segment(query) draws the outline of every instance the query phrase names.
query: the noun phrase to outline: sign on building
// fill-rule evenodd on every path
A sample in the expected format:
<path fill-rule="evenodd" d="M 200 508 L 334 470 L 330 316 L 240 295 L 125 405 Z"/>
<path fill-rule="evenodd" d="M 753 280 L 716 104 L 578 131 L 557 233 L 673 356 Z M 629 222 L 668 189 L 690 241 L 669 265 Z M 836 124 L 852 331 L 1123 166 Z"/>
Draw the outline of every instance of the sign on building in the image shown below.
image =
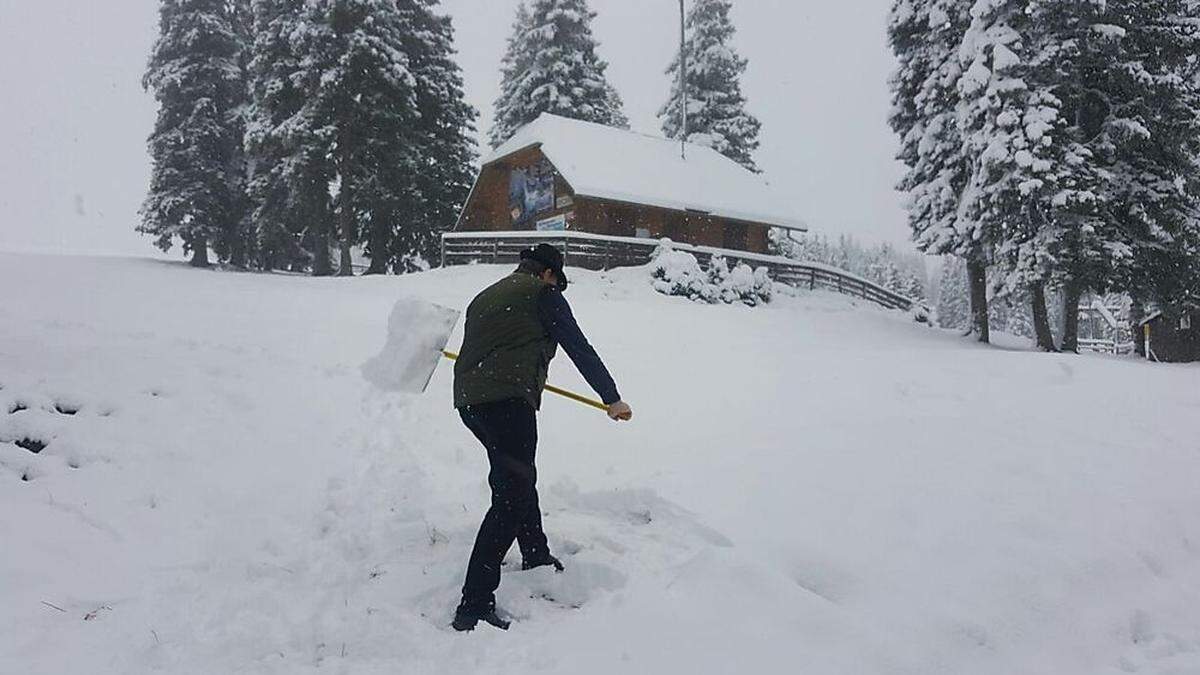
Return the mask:
<path fill-rule="evenodd" d="M 536 228 L 539 231 L 563 231 L 567 229 L 567 214 L 561 214 L 552 217 L 537 221 Z"/>

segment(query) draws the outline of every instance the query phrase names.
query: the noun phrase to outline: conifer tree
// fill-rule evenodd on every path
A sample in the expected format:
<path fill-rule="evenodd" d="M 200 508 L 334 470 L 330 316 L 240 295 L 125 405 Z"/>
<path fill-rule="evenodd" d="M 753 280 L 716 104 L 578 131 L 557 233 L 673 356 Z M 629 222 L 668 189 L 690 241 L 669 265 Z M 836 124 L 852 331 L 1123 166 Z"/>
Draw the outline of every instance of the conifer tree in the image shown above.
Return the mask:
<path fill-rule="evenodd" d="M 503 59 L 501 65 L 502 76 L 500 97 L 494 102 L 495 117 L 489 132 L 489 143 L 492 148 L 496 148 L 507 140 L 524 123 L 523 110 L 516 98 L 519 83 L 529 69 L 533 59 L 534 48 L 527 37 L 531 27 L 530 15 L 525 1 L 521 0 L 518 5 Z"/>
<path fill-rule="evenodd" d="M 542 112 L 623 128 L 628 126 L 619 95 L 606 78 L 607 63 L 598 56 L 598 45 L 591 32 L 591 22 L 595 15 L 585 0 L 530 0 L 527 22 L 519 9 L 505 61 L 502 94 L 495 104 L 495 122 L 489 137 L 494 146 L 506 140 L 516 129 L 535 120 Z"/>
<path fill-rule="evenodd" d="M 384 174 L 394 167 L 416 166 L 414 137 L 417 117 L 413 78 L 403 45 L 409 28 L 398 5 L 392 0 L 259 0 L 261 26 L 256 52 L 256 123 L 251 135 L 252 145 L 261 152 L 264 167 L 255 192 L 260 195 L 261 225 L 271 232 L 289 231 L 310 254 L 313 275 L 332 274 L 331 245 L 337 241 L 340 275 L 352 274 L 351 247 L 360 240 L 360 222 L 372 220 L 400 195 L 410 194 L 411 187 Z"/>
<path fill-rule="evenodd" d="M 1003 298 L 1029 298 L 1040 348 L 1054 351 L 1044 300 L 1044 287 L 1052 276 L 1055 248 L 1068 229 L 1079 224 L 1094 201 L 1094 193 L 1088 189 L 1087 153 L 1080 150 L 1064 132 L 1063 101 L 1053 91 L 1060 78 L 1053 71 L 1065 56 L 1058 34 L 1037 13 L 1045 5 L 1031 6 L 1027 0 L 978 0 L 972 11 L 973 20 L 964 36 L 959 56 L 965 70 L 958 83 L 959 103 L 958 123 L 964 142 L 963 153 L 971 165 L 971 179 L 963 195 L 960 212 L 977 227 L 977 235 L 994 246 L 994 257 L 1003 274 L 996 276 L 994 286 Z"/>
<path fill-rule="evenodd" d="M 142 84 L 153 92 L 159 104 L 158 118 L 148 143 L 152 164 L 151 185 L 141 211 L 142 222 L 137 231 L 153 236 L 157 246 L 166 252 L 178 238 L 195 266 L 209 266 L 208 248 L 226 238 L 228 230 L 238 222 L 241 201 L 235 168 L 241 139 L 236 120 L 246 86 L 238 64 L 239 46 L 224 0 L 163 0 L 160 9 L 159 33 Z"/>
<path fill-rule="evenodd" d="M 313 70 L 298 36 L 325 29 L 313 23 L 305 0 L 253 0 L 255 39 L 250 67 L 252 98 L 246 141 L 252 167 L 250 185 L 260 265 L 263 269 L 309 269 L 318 276 L 332 273 L 329 250 L 332 209 L 329 187 L 335 177 L 329 157 L 329 134 L 325 121 L 319 118 L 309 100 L 314 87 Z"/>
<path fill-rule="evenodd" d="M 359 222 L 376 214 L 391 197 L 392 182 L 380 180 L 389 165 L 417 166 L 408 156 L 417 151 L 412 140 L 419 115 L 414 94 L 415 82 L 404 45 L 412 27 L 395 0 L 310 0 L 308 12 L 313 29 L 300 43 L 307 65 L 308 96 L 306 107 L 312 119 L 320 125 L 318 133 L 326 144 L 337 186 L 335 209 L 340 257 L 338 274 L 352 276 L 351 247 L 359 241 Z M 403 191 L 403 185 L 395 185 L 394 190 Z"/>
<path fill-rule="evenodd" d="M 893 105 L 889 122 L 902 141 L 898 157 L 908 169 L 898 188 L 907 195 L 909 221 L 918 250 L 935 255 L 955 254 L 967 261 L 971 304 L 972 330 L 981 342 L 989 341 L 986 268 L 990 260 L 992 243 L 980 223 L 970 219 L 961 206 L 973 175 L 959 121 L 962 103 L 958 84 L 964 72 L 958 56 L 962 41 L 970 24 L 969 5 L 959 0 L 896 0 L 889 18 L 889 42 L 900 63 L 892 79 Z"/>
<path fill-rule="evenodd" d="M 252 9 L 250 0 L 227 0 L 226 9 L 238 47 L 237 60 L 241 83 L 239 99 L 231 111 L 230 126 L 237 141 L 227 174 L 236 200 L 234 212 L 229 225 L 213 249 L 234 268 L 246 269 L 255 255 L 255 235 L 252 218 L 252 202 L 249 195 L 249 157 L 245 148 L 245 138 L 251 101 L 250 76 L 250 63 L 253 53 L 254 30 Z"/>
<path fill-rule="evenodd" d="M 450 18 L 436 13 L 437 0 L 400 0 L 399 5 L 407 29 L 403 47 L 412 73 L 417 119 L 411 131 L 414 161 L 410 163 L 385 163 L 385 167 L 405 171 L 407 176 L 396 176 L 394 184 L 406 186 L 403 194 L 416 197 L 387 201 L 388 205 L 407 201 L 415 205 L 412 213 L 389 211 L 385 204 L 380 219 L 396 222 L 396 234 L 389 248 L 391 265 L 399 272 L 427 267 L 434 260 L 440 244 L 440 234 L 452 227 L 473 183 L 475 152 L 473 136 L 477 111 L 466 102 L 461 69 L 454 59 L 453 26 Z"/>
<path fill-rule="evenodd" d="M 938 290 L 937 307 L 938 326 L 959 330 L 970 329 L 972 320 L 967 287 L 967 278 L 968 274 L 965 261 L 957 257 L 949 256 L 944 259 Z"/>
<path fill-rule="evenodd" d="M 1200 218 L 1196 164 L 1200 151 L 1200 82 L 1195 54 L 1200 53 L 1200 6 L 1188 0 L 1109 0 L 1101 20 L 1111 54 L 1107 67 L 1093 75 L 1094 88 L 1104 97 L 1084 110 L 1086 126 L 1097 130 L 1094 149 L 1109 176 L 1111 210 L 1119 236 L 1104 244 L 1118 258 L 1114 272 L 1119 287 L 1127 288 L 1137 301 L 1150 301 L 1165 307 L 1197 301 L 1197 279 L 1200 274 Z M 1075 321 L 1068 320 L 1065 348 L 1074 349 Z M 1068 319 L 1078 315 L 1074 311 L 1067 313 Z M 1071 308 L 1072 298 L 1063 300 Z"/>
<path fill-rule="evenodd" d="M 1078 300 L 1088 288 L 1101 293 L 1121 280 L 1121 270 L 1154 270 L 1138 281 L 1136 271 L 1122 284 L 1131 290 L 1164 281 L 1163 272 L 1175 267 L 1162 252 L 1186 250 L 1196 201 L 1185 180 L 1193 171 L 1197 145 L 1195 51 L 1197 42 L 1194 6 L 1185 1 L 1080 3 L 1069 0 L 1046 0 L 1037 3 L 991 0 L 976 3 L 977 24 L 991 19 L 990 36 L 1010 28 L 1014 57 L 1008 75 L 1020 85 L 1005 90 L 1007 101 L 1025 105 L 1016 109 L 1018 124 L 987 137 L 988 159 L 1006 158 L 997 148 L 1016 149 L 1017 166 L 1007 187 L 995 179 L 992 186 L 1009 195 L 997 253 L 1008 269 L 1008 286 L 1030 287 L 1039 345 L 1053 350 L 1043 296 L 1048 282 L 1063 288 L 1063 350 L 1077 351 Z M 972 45 L 970 31 L 963 50 Z M 1162 189 L 1172 182 L 1180 189 Z M 1139 264 L 1137 251 L 1147 255 Z"/>
<path fill-rule="evenodd" d="M 730 17 L 731 0 L 696 0 L 686 17 L 685 28 L 687 36 L 685 43 L 687 70 L 684 78 L 687 106 L 687 141 L 710 147 L 754 172 L 759 172 L 752 155 L 759 145 L 760 122 L 746 111 L 746 101 L 739 82 L 748 62 L 735 51 L 732 45 L 735 28 Z M 682 135 L 680 112 L 685 97 L 680 90 L 679 75 L 681 55 L 677 52 L 667 71 L 672 83 L 670 96 L 659 112 L 663 132 L 668 138 L 679 139 Z"/>
<path fill-rule="evenodd" d="M 928 297 L 923 271 L 919 275 L 918 271 L 911 269 L 905 269 L 901 271 L 901 280 L 898 292 L 907 297 L 919 303 L 924 303 Z"/>

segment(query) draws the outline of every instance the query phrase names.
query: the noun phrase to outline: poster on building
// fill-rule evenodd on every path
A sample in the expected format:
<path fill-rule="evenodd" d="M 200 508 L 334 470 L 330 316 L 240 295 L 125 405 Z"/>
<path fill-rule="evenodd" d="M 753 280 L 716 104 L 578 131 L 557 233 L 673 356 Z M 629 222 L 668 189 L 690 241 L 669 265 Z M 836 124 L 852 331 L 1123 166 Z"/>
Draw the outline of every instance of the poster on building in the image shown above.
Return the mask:
<path fill-rule="evenodd" d="M 554 186 L 554 170 L 548 161 L 543 160 L 530 166 L 514 169 L 510 175 L 509 201 L 512 218 L 514 223 L 526 222 L 538 214 L 553 208 L 555 203 Z"/>

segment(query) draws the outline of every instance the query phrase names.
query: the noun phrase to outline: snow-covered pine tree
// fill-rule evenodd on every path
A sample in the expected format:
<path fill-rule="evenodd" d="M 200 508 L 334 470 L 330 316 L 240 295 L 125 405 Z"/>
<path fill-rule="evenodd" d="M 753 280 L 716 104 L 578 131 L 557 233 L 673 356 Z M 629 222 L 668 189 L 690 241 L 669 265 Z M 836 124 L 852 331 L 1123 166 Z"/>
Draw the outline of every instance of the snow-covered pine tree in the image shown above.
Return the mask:
<path fill-rule="evenodd" d="M 494 103 L 494 118 L 488 137 L 489 146 L 496 148 L 510 138 L 519 127 L 524 124 L 524 107 L 518 99 L 518 86 L 532 64 L 535 48 L 528 36 L 531 26 L 531 18 L 525 1 L 521 0 L 518 5 L 501 64 L 501 93 Z"/>
<path fill-rule="evenodd" d="M 238 63 L 239 47 L 224 0 L 161 0 L 159 31 L 142 85 L 153 92 L 159 104 L 158 117 L 148 145 L 153 164 L 149 192 L 141 209 L 142 221 L 137 231 L 154 236 L 156 245 L 166 252 L 178 237 L 194 266 L 209 266 L 208 247 L 224 238 L 228 229 L 237 225 L 241 200 L 236 176 L 231 177 L 241 139 L 235 120 L 244 96 L 245 84 Z"/>
<path fill-rule="evenodd" d="M 259 35 L 264 47 L 260 64 L 264 69 L 261 124 L 252 137 L 273 143 L 279 154 L 275 165 L 291 221 L 307 226 L 301 243 L 311 251 L 313 275 L 331 274 L 330 243 L 335 237 L 340 251 L 339 273 L 351 275 L 351 246 L 359 240 L 360 220 L 368 220 L 397 200 L 411 196 L 411 187 L 385 179 L 385 168 L 415 164 L 413 136 L 417 117 L 413 79 L 403 45 L 409 28 L 394 0 L 311 0 L 299 3 L 260 0 L 260 6 L 271 14 Z M 338 228 L 334 237 L 330 226 L 336 217 Z"/>
<path fill-rule="evenodd" d="M 1038 339 L 1032 313 L 1033 303 L 1023 296 L 1017 295 L 1010 299 L 1010 311 L 1004 329 L 1009 334 L 1032 339 Z"/>
<path fill-rule="evenodd" d="M 972 315 L 969 303 L 968 278 L 968 271 L 964 260 L 955 256 L 945 256 L 938 288 L 937 307 L 938 325 L 944 328 L 963 330 L 971 329 Z"/>
<path fill-rule="evenodd" d="M 897 293 L 904 293 L 902 282 L 902 277 L 894 249 L 888 244 L 884 244 L 870 254 L 866 262 L 866 272 L 864 276 L 887 290 Z"/>
<path fill-rule="evenodd" d="M 327 143 L 327 156 L 331 158 L 337 187 L 335 207 L 340 255 L 339 275 L 352 276 L 351 246 L 359 241 L 359 220 L 370 219 L 410 192 L 408 188 L 382 179 L 388 166 L 411 166 L 420 171 L 419 162 L 410 160 L 408 155 L 415 152 L 419 114 L 416 109 L 415 84 L 405 46 L 413 28 L 395 0 L 309 0 L 306 12 L 311 29 L 297 42 L 307 66 L 305 77 L 307 99 L 303 113 L 319 125 L 318 135 Z"/>
<path fill-rule="evenodd" d="M 1027 338 L 1035 338 L 1031 309 L 1032 305 L 1022 292 L 1014 292 L 1008 295 L 993 297 L 989 305 L 991 325 L 998 329 L 1015 336 Z"/>
<path fill-rule="evenodd" d="M 414 220 L 407 222 L 393 208 L 421 191 L 415 185 L 419 172 L 428 170 L 420 155 L 419 146 L 437 122 L 431 119 L 430 129 L 420 129 L 420 113 L 416 105 L 416 83 L 409 54 L 430 55 L 431 25 L 415 15 L 426 7 L 405 0 L 324 0 L 332 29 L 326 70 L 321 79 L 335 133 L 335 152 L 338 184 L 337 210 L 342 259 L 339 275 L 350 275 L 350 247 L 359 240 L 359 220 L 364 219 L 395 223 L 397 235 L 405 228 L 420 229 L 420 209 L 409 211 Z M 396 169 L 408 169 L 408 181 L 402 176 L 389 178 Z"/>
<path fill-rule="evenodd" d="M 731 0 L 696 0 L 685 21 L 687 69 L 685 80 L 688 120 L 687 141 L 714 148 L 753 172 L 760 172 L 752 156 L 759 145 L 758 136 L 761 126 L 760 121 L 746 111 L 746 101 L 739 83 L 748 62 L 735 51 L 732 44 L 735 28 L 730 17 Z M 679 139 L 682 135 L 680 112 L 684 97 L 679 85 L 680 55 L 678 51 L 666 72 L 671 76 L 671 95 L 658 113 L 663 131 L 668 138 Z"/>
<path fill-rule="evenodd" d="M 489 138 L 496 146 L 519 127 L 531 122 L 544 112 L 580 120 L 624 128 L 629 125 L 621 109 L 621 99 L 606 78 L 607 63 L 597 55 L 598 46 L 591 30 L 591 22 L 595 15 L 584 0 L 530 0 L 527 23 L 519 13 L 509 43 L 509 52 L 505 59 L 502 95 L 495 103 L 495 122 Z"/>
<path fill-rule="evenodd" d="M 606 80 L 608 106 L 610 119 L 608 126 L 624 129 L 628 129 L 630 125 L 627 117 L 624 112 L 624 104 L 623 99 L 616 87 Z"/>
<path fill-rule="evenodd" d="M 914 240 L 919 250 L 934 255 L 954 254 L 965 258 L 969 268 L 972 329 L 981 342 L 989 341 L 986 272 L 991 247 L 977 223 L 963 216 L 961 205 L 971 177 L 971 164 L 966 154 L 958 119 L 960 105 L 959 82 L 964 72 L 958 56 L 963 37 L 970 24 L 969 5 L 961 0 L 896 0 L 888 20 L 889 42 L 900 64 L 890 82 L 894 98 L 889 122 L 902 141 L 898 157 L 908 169 L 898 188 L 907 195 L 907 209 Z"/>
<path fill-rule="evenodd" d="M 1074 0 L 1046 0 L 1017 8 L 1023 21 L 1021 79 L 1028 89 L 1052 100 L 1059 110 L 1059 122 L 1045 140 L 1046 155 L 1053 167 L 1048 173 L 1052 189 L 1033 189 L 1036 202 L 1023 226 L 1007 232 L 999 254 L 1009 268 L 1010 286 L 1015 279 L 1030 287 L 1040 345 L 1049 333 L 1043 296 L 1047 282 L 1061 286 L 1063 350 L 1077 352 L 1078 299 L 1088 288 L 1101 292 L 1116 284 L 1133 291 L 1171 269 L 1189 269 L 1186 252 L 1192 218 L 1184 214 L 1195 210 L 1195 193 L 1186 189 L 1197 143 L 1194 62 L 1187 56 L 1196 50 L 1195 4 L 1186 2 L 1078 2 Z"/>
<path fill-rule="evenodd" d="M 298 40 L 322 27 L 311 23 L 305 0 L 253 0 L 255 39 L 250 67 L 252 98 L 246 140 L 251 166 L 250 191 L 254 206 L 259 262 L 262 269 L 311 269 L 315 275 L 329 275 L 332 271 L 329 250 L 329 228 L 333 218 L 329 187 L 335 176 L 329 157 L 328 131 L 321 119 L 316 119 L 308 102 L 313 81 L 311 65 Z"/>
<path fill-rule="evenodd" d="M 477 111 L 465 101 L 461 69 L 454 59 L 453 26 L 450 18 L 436 13 L 437 0 L 399 0 L 398 5 L 407 27 L 404 48 L 413 78 L 416 110 L 419 116 L 412 129 L 415 162 L 386 164 L 402 174 L 388 180 L 407 187 L 415 197 L 415 212 L 381 211 L 378 220 L 395 223 L 395 235 L 389 247 L 391 266 L 399 272 L 427 267 L 434 259 L 440 243 L 439 235 L 452 227 L 472 185 L 475 154 L 473 135 Z M 391 199 L 387 204 L 396 206 L 401 200 Z"/>
<path fill-rule="evenodd" d="M 230 124 L 238 141 L 230 161 L 228 177 L 232 184 L 231 189 L 237 199 L 235 215 L 231 217 L 230 225 L 214 245 L 214 250 L 233 267 L 246 269 L 255 255 L 255 235 L 252 218 L 252 204 L 249 194 L 249 160 L 244 143 L 251 101 L 250 80 L 250 63 L 253 53 L 254 30 L 252 9 L 250 0 L 226 0 L 226 8 L 238 46 L 238 63 L 242 83 L 240 99 L 231 112 Z"/>
<path fill-rule="evenodd" d="M 1120 102 L 1129 94 L 1124 88 L 1111 88 L 1103 82 L 1122 68 L 1115 57 L 1121 31 L 1110 24 L 1104 13 L 1113 7 L 1112 3 L 1047 0 L 1022 8 L 1024 56 L 1020 76 L 1029 89 L 1058 109 L 1058 121 L 1041 142 L 1051 166 L 1044 184 L 1031 191 L 1033 206 L 1020 226 L 1007 232 L 999 256 L 1008 269 L 1008 285 L 1028 287 L 1038 342 L 1043 349 L 1054 350 L 1048 319 L 1053 312 L 1063 317 L 1063 348 L 1074 352 L 1079 297 L 1086 288 L 1104 290 L 1115 281 L 1115 271 L 1128 256 L 1129 248 L 1113 209 L 1112 173 L 1107 166 L 1103 120 L 1110 102 Z M 1052 284 L 1063 289 L 1060 297 L 1071 309 L 1057 308 L 1052 312 L 1046 308 L 1047 287 Z"/>
<path fill-rule="evenodd" d="M 928 297 L 924 275 L 911 268 L 901 269 L 901 283 L 899 292 L 903 295 L 920 303 L 925 303 Z"/>
<path fill-rule="evenodd" d="M 1103 244 L 1116 258 L 1115 273 L 1119 287 L 1127 289 L 1137 302 L 1151 301 L 1166 306 L 1196 301 L 1200 271 L 1200 221 L 1197 196 L 1197 159 L 1200 155 L 1200 85 L 1195 54 L 1200 53 L 1200 7 L 1190 0 L 1109 0 L 1097 30 L 1109 38 L 1110 61 L 1102 72 L 1094 73 L 1094 89 L 1101 99 L 1084 109 L 1084 126 L 1097 132 L 1092 146 L 1109 176 L 1111 211 L 1119 235 Z M 1075 321 L 1067 320 L 1066 348 L 1074 348 Z M 1064 298 L 1065 307 L 1071 307 L 1072 298 Z M 1067 311 L 1068 320 L 1078 314 Z"/>
<path fill-rule="evenodd" d="M 1093 194 L 1077 181 L 1088 174 L 1085 167 L 1071 177 L 1072 160 L 1086 164 L 1088 159 L 1063 131 L 1062 101 L 1052 92 L 1061 78 L 1054 73 L 1064 53 L 1063 43 L 1067 38 L 1036 18 L 1037 9 L 1024 0 L 977 0 L 972 11 L 973 22 L 966 32 L 959 55 L 965 71 L 959 82 L 959 125 L 965 153 L 971 163 L 971 177 L 960 208 L 966 220 L 975 224 L 977 236 L 995 246 L 994 258 L 1006 274 L 996 279 L 995 290 L 1003 297 L 1031 297 L 1039 347 L 1050 352 L 1055 350 L 1044 303 L 1044 288 L 1053 271 L 1054 252 L 1067 227 L 1077 224 L 1094 200 L 1083 198 Z"/>

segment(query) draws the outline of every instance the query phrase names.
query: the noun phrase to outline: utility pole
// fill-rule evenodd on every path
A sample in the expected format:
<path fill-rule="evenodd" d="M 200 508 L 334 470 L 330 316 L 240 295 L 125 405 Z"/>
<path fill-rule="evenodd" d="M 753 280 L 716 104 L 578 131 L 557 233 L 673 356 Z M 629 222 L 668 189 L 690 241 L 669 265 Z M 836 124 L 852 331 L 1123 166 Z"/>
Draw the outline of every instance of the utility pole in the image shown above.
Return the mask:
<path fill-rule="evenodd" d="M 681 158 L 686 160 L 686 145 L 688 134 L 688 99 L 686 85 L 687 58 L 686 45 L 685 10 L 685 0 L 679 0 L 680 12 L 680 57 L 679 80 L 680 102 L 680 124 Z"/>

